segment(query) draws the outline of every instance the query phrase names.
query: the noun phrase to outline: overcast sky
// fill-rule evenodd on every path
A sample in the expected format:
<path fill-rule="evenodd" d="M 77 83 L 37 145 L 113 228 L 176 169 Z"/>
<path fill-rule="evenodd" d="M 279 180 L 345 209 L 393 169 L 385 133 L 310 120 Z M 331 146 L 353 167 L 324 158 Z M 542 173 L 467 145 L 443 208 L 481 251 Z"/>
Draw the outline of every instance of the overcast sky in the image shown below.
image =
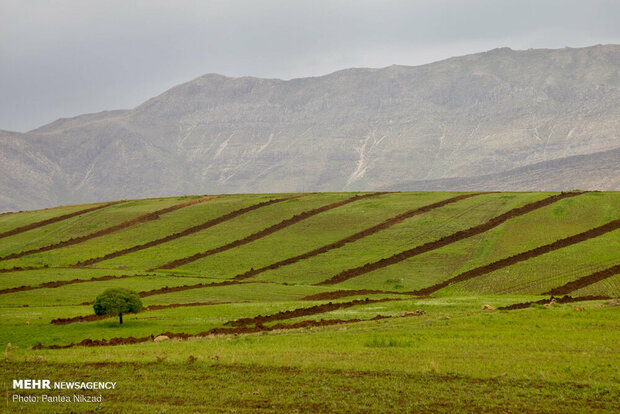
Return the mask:
<path fill-rule="evenodd" d="M 514 49 L 576 47 L 620 42 L 620 0 L 553 1 L 543 0 L 355 0 L 351 1 L 239 0 L 206 1 L 164 0 L 0 0 L 0 129 L 27 131 L 59 118 L 108 109 L 131 108 L 173 86 L 207 73 L 218 73 L 226 75 L 289 78 L 321 75 L 347 67 L 383 67 L 392 64 L 417 65 L 445 58 L 507 46 Z"/>

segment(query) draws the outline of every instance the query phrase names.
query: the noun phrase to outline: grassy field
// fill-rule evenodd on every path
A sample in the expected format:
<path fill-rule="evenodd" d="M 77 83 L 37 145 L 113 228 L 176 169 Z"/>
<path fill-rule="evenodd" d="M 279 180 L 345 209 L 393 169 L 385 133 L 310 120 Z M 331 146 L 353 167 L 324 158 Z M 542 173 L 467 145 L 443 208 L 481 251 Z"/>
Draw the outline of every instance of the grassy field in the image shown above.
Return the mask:
<path fill-rule="evenodd" d="M 259 410 L 269 412 L 617 412 L 620 408 L 620 273 L 587 278 L 620 263 L 620 193 L 423 193 L 378 193 L 356 197 L 359 193 L 265 194 L 178 197 L 93 204 L 0 215 L 0 345 L 5 349 L 1 373 L 6 401 L 0 406 L 8 412 L 253 412 Z M 82 395 L 102 395 L 102 402 L 18 402 L 12 396 L 74 395 L 70 390 L 13 390 L 13 378 L 48 378 L 53 381 L 116 381 L 116 390 L 81 390 Z M 142 295 L 143 312 L 118 318 L 93 318 L 92 300 L 110 286 L 133 289 Z M 473 269 L 482 269 L 472 277 L 437 288 L 429 297 L 414 291 L 439 284 Z M 569 298 L 554 303 L 546 292 L 575 281 Z M 605 232 L 561 246 L 555 242 L 603 226 Z M 335 285 L 320 283 L 352 269 L 364 269 Z M 516 310 L 494 309 L 539 301 Z M 398 256 L 426 245 L 419 255 Z M 153 341 L 161 333 L 170 339 Z"/>

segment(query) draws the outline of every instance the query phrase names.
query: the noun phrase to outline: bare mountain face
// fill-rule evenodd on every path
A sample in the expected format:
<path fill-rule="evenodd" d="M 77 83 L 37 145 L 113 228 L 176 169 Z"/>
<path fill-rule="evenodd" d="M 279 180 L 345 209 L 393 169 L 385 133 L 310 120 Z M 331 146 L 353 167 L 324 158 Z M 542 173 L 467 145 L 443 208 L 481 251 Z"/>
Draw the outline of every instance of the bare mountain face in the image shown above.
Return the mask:
<path fill-rule="evenodd" d="M 620 46 L 608 45 L 576 49 L 514 51 L 504 48 L 416 67 L 392 66 L 382 69 L 348 69 L 320 77 L 288 80 L 241 78 L 207 75 L 171 89 L 132 110 L 113 111 L 62 119 L 27 133 L 0 132 L 0 210 L 28 209 L 68 203 L 194 193 L 319 191 L 397 189 L 458 189 L 468 183 L 484 189 L 511 189 L 501 174 L 516 170 L 522 179 L 513 189 L 562 189 L 583 188 L 620 190 L 618 171 L 620 149 Z M 573 157 L 605 152 L 607 178 L 596 168 L 585 168 Z M 517 169 L 531 165 L 539 172 L 523 175 Z"/>
<path fill-rule="evenodd" d="M 571 189 L 592 189 L 596 190 L 609 189 L 620 190 L 620 148 L 591 154 L 568 157 L 534 164 L 499 173 L 473 177 L 416 181 L 397 184 L 387 189 L 394 191 L 406 190 L 411 191 L 466 190 L 477 191 L 490 189 L 504 191 L 561 191 Z"/>

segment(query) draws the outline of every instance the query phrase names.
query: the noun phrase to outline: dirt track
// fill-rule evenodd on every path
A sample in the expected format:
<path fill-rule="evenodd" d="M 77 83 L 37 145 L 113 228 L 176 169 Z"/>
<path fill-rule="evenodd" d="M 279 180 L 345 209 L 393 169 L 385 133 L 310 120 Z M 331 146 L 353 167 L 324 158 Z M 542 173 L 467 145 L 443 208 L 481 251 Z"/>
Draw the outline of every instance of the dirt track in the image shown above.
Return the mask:
<path fill-rule="evenodd" d="M 90 278 L 91 279 L 76 279 L 61 281 L 53 281 L 31 286 L 21 286 L 13 288 L 4 289 L 0 290 L 0 294 L 4 294 L 45 288 L 55 288 L 71 284 L 101 281 L 129 278 L 148 276 L 154 276 L 151 274 L 142 274 L 138 275 L 113 275 Z"/>
<path fill-rule="evenodd" d="M 617 265 L 610 268 L 600 271 L 591 274 L 583 277 L 559 287 L 553 289 L 543 294 L 556 295 L 567 294 L 600 281 L 620 273 L 620 265 Z"/>
<path fill-rule="evenodd" d="M 17 234 L 40 227 L 54 223 L 74 217 L 83 214 L 110 206 L 118 204 L 124 201 L 114 201 L 116 202 L 111 202 L 75 212 L 60 216 L 37 222 L 27 225 L 20 227 L 14 229 L 0 234 L 0 238 L 3 238 Z"/>
<path fill-rule="evenodd" d="M 211 336 L 238 334 L 243 334 L 304 328 L 313 327 L 318 327 L 380 320 L 385 319 L 415 316 L 416 315 L 387 316 L 381 315 L 377 315 L 369 319 L 355 319 L 343 320 L 339 319 L 321 320 L 317 321 L 313 320 L 306 320 L 290 324 L 277 324 L 270 326 L 264 326 L 260 324 L 252 327 L 216 328 L 196 334 L 164 332 L 159 335 L 166 335 L 171 339 L 178 338 L 178 339 L 201 338 Z M 156 335 L 136 338 L 134 337 L 115 338 L 99 340 L 85 339 L 78 343 L 73 343 L 66 345 L 49 345 L 51 346 L 36 345 L 31 349 L 65 349 L 77 346 L 93 347 L 98 346 L 112 346 L 142 343 L 155 340 Z"/>
<path fill-rule="evenodd" d="M 216 198 L 218 196 L 206 196 L 201 198 L 177 204 L 167 208 L 155 211 L 127 221 L 101 230 L 91 234 L 79 237 L 73 238 L 63 241 L 38 248 L 11 254 L 0 258 L 1 261 L 22 257 L 30 254 L 43 252 L 61 248 L 68 246 L 77 244 L 121 230 L 137 224 L 157 219 L 161 215 Z"/>
<path fill-rule="evenodd" d="M 351 269 L 346 270 L 328 279 L 317 284 L 318 285 L 331 285 L 343 282 L 350 279 L 375 270 L 395 264 L 407 259 L 448 245 L 456 242 L 485 232 L 503 223 L 512 218 L 520 216 L 554 203 L 562 199 L 583 194 L 583 192 L 570 192 L 568 193 L 563 193 L 546 198 L 509 211 L 481 224 L 428 243 L 421 245 L 386 258 Z"/>
<path fill-rule="evenodd" d="M 620 219 L 609 222 L 602 226 L 597 227 L 581 233 L 558 240 L 552 243 L 511 256 L 494 262 L 462 273 L 454 277 L 426 288 L 412 292 L 414 294 L 427 295 L 437 291 L 449 285 L 470 279 L 514 264 L 523 261 L 566 247 L 573 245 L 618 229 L 620 228 Z"/>
<path fill-rule="evenodd" d="M 351 243 L 397 224 L 408 218 L 425 213 L 432 210 L 461 200 L 488 193 L 473 193 L 454 197 L 409 211 L 388 219 L 381 223 L 350 236 L 297 256 L 286 259 L 258 269 L 253 269 L 234 277 L 235 280 L 243 280 L 249 278 L 266 271 L 276 269 L 280 267 L 292 264 L 297 262 L 329 251 L 343 246 L 348 243 Z"/>
<path fill-rule="evenodd" d="M 107 315 L 101 315 L 101 316 L 92 314 L 92 315 L 77 316 L 70 318 L 60 318 L 54 319 L 49 323 L 56 325 L 64 325 L 68 324 L 77 323 L 87 322 L 111 318 L 111 316 Z M 204 306 L 213 305 L 229 304 L 233 302 L 192 302 L 190 303 L 175 304 L 161 305 L 153 305 L 142 308 L 141 312 L 165 309 L 171 308 L 184 307 Z"/>
<path fill-rule="evenodd" d="M 218 253 L 249 243 L 269 235 L 308 218 L 323 212 L 366 198 L 379 195 L 386 194 L 385 192 L 376 192 L 368 194 L 357 195 L 348 199 L 344 200 L 301 213 L 274 225 L 246 237 L 216 248 L 184 258 L 176 260 L 158 267 L 161 269 L 172 269 L 192 262 L 210 255 Z"/>
<path fill-rule="evenodd" d="M 96 258 L 92 258 L 78 263 L 74 266 L 85 266 L 145 249 L 155 246 L 183 237 L 187 236 L 229 220 L 256 209 L 303 196 L 302 194 L 275 199 L 256 204 L 251 206 L 240 209 L 203 223 L 199 225 L 191 227 L 187 229 L 144 244 L 110 253 L 104 256 Z"/>
<path fill-rule="evenodd" d="M 529 307 L 534 304 L 544 305 L 552 302 L 553 301 L 560 304 L 584 301 L 602 300 L 611 299 L 610 297 L 604 296 L 586 296 L 574 298 L 570 296 L 565 296 L 561 298 L 556 298 L 552 296 L 548 299 L 544 299 L 537 301 L 519 303 L 503 307 L 499 307 L 498 310 L 509 310 L 524 309 Z"/>

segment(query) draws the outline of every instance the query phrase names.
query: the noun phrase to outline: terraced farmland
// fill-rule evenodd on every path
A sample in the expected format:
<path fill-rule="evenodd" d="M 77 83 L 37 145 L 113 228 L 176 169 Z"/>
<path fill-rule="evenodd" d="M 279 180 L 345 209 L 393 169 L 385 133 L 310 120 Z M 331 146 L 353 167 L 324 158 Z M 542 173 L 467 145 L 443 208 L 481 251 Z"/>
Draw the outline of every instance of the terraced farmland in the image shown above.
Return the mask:
<path fill-rule="evenodd" d="M 248 380 L 259 394 L 235 394 L 220 403 L 229 409 L 269 407 L 305 411 L 329 411 L 328 402 L 273 394 L 259 387 L 261 381 L 279 380 L 289 368 L 300 378 L 321 372 L 327 385 L 357 390 L 362 377 L 384 372 L 386 385 L 398 378 L 405 393 L 416 380 L 437 389 L 412 406 L 410 399 L 396 399 L 395 406 L 382 405 L 370 396 L 367 402 L 344 398 L 350 410 L 430 409 L 464 409 L 471 403 L 468 388 L 490 389 L 497 402 L 476 396 L 474 406 L 499 411 L 526 409 L 529 400 L 543 407 L 554 398 L 566 404 L 550 411 L 611 410 L 617 406 L 620 380 L 620 307 L 616 306 L 620 291 L 620 192 L 575 192 L 565 193 L 518 192 L 508 193 L 329 193 L 208 195 L 102 203 L 0 215 L 0 337 L 5 348 L 4 379 L 22 375 L 59 375 L 54 367 L 69 365 L 82 376 L 85 364 L 135 364 L 136 370 L 153 379 L 144 389 L 148 396 L 135 402 L 136 410 L 148 407 L 163 379 L 153 373 L 157 366 L 166 371 L 184 370 L 181 381 L 190 380 L 194 367 L 203 367 L 204 372 L 230 370 L 230 390 L 236 389 L 237 373 L 253 368 Z M 140 293 L 144 307 L 140 314 L 126 316 L 122 326 L 114 318 L 94 317 L 92 304 L 95 297 L 109 287 L 130 288 Z M 205 400 L 222 398 L 213 393 L 179 396 L 162 404 L 201 407 Z M 457 389 L 454 405 L 431 405 L 450 396 L 450 380 Z M 508 391 L 525 386 L 527 397 L 506 397 Z M 111 408 L 122 404 L 121 394 L 107 396 Z M 511 352 L 498 355 L 485 347 L 504 347 Z M 487 304 L 517 311 L 481 310 Z M 169 338 L 162 343 L 152 340 L 162 333 Z M 298 384 L 306 395 L 314 395 L 304 385 Z"/>

